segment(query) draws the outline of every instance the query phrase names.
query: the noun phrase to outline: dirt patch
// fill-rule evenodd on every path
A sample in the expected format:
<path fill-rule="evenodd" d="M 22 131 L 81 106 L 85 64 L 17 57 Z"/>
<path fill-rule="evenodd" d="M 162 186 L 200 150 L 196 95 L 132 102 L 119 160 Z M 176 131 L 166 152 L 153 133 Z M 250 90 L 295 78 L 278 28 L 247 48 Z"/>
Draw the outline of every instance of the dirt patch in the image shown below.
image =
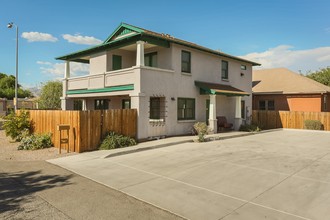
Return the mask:
<path fill-rule="evenodd" d="M 24 161 L 45 160 L 62 157 L 77 154 L 75 153 L 67 153 L 63 148 L 62 150 L 62 154 L 58 154 L 58 149 L 53 147 L 51 148 L 42 149 L 38 150 L 17 150 L 17 148 L 19 144 L 18 142 L 12 142 L 10 138 L 6 136 L 4 130 L 0 130 L 0 160 L 7 160 Z"/>

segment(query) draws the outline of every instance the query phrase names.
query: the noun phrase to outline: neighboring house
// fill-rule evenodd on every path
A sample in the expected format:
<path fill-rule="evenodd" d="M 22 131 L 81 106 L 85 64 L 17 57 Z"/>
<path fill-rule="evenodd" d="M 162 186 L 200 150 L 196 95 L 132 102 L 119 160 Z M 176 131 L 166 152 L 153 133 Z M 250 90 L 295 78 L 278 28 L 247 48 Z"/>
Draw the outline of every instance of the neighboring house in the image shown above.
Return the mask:
<path fill-rule="evenodd" d="M 159 136 L 170 136 L 191 133 L 193 124 L 198 121 L 208 122 L 213 132 L 217 132 L 217 123 L 216 116 L 226 116 L 228 122 L 235 122 L 235 128 L 239 127 L 243 120 L 250 115 L 252 104 L 252 85 L 252 66 L 259 64 L 175 38 L 167 34 L 156 33 L 142 28 L 123 23 L 102 43 L 94 47 L 56 58 L 66 61 L 63 85 L 62 110 L 79 109 L 86 110 L 103 109 L 134 108 L 138 111 L 138 139 L 144 139 Z M 70 62 L 77 62 L 89 64 L 90 72 L 88 76 L 70 77 Z"/>
<path fill-rule="evenodd" d="M 313 80 L 284 68 L 274 68 L 276 69 L 254 70 L 253 73 L 253 110 L 272 110 L 295 111 L 322 112 L 330 112 L 330 87 L 324 85 Z"/>

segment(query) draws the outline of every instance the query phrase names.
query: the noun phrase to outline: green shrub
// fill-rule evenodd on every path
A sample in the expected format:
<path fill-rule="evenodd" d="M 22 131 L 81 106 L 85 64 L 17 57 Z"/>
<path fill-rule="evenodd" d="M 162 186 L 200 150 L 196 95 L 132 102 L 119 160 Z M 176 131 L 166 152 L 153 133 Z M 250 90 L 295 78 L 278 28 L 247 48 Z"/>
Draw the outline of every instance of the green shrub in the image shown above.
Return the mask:
<path fill-rule="evenodd" d="M 244 125 L 242 124 L 239 129 L 239 131 L 253 132 L 257 132 L 261 131 L 260 127 L 257 125 L 252 124 L 248 124 Z"/>
<path fill-rule="evenodd" d="M 16 141 L 20 141 L 22 137 L 22 132 L 26 132 L 26 130 L 30 130 L 31 128 L 31 123 L 29 119 L 29 112 L 27 111 L 21 111 L 20 114 L 16 114 L 13 112 L 12 112 L 7 116 L 4 117 L 5 121 L 3 123 L 2 127 L 5 131 L 6 136 L 10 136 L 12 139 Z"/>
<path fill-rule="evenodd" d="M 51 140 L 51 133 L 47 133 L 45 134 L 37 134 L 27 135 L 23 137 L 19 146 L 18 145 L 18 150 L 34 150 L 52 147 L 53 145 L 52 141 Z"/>
<path fill-rule="evenodd" d="M 304 123 L 304 127 L 305 129 L 314 130 L 323 130 L 323 126 L 321 122 L 317 120 L 305 120 Z"/>
<path fill-rule="evenodd" d="M 205 137 L 208 132 L 208 127 L 205 122 L 198 122 L 194 124 L 194 128 L 196 131 L 198 136 L 198 140 L 199 142 L 203 142 L 205 141 Z"/>
<path fill-rule="evenodd" d="M 104 139 L 101 144 L 99 148 L 99 149 L 104 150 L 119 148 L 125 147 L 132 146 L 137 144 L 135 140 L 133 138 L 115 133 L 116 132 L 110 132 Z"/>

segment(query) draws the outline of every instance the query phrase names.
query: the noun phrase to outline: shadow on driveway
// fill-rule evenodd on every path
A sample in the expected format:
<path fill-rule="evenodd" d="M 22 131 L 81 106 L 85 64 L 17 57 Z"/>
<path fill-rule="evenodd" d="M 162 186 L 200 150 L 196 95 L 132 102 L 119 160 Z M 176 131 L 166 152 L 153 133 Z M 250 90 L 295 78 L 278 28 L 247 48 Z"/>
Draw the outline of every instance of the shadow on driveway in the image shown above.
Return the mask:
<path fill-rule="evenodd" d="M 55 187 L 59 187 L 71 184 L 69 180 L 73 175 L 65 175 L 61 176 L 57 175 L 47 175 L 41 174 L 41 170 L 37 171 L 23 172 L 11 172 L 13 173 L 0 172 L 0 213 L 20 211 L 22 209 L 21 205 L 29 201 L 34 193 Z"/>

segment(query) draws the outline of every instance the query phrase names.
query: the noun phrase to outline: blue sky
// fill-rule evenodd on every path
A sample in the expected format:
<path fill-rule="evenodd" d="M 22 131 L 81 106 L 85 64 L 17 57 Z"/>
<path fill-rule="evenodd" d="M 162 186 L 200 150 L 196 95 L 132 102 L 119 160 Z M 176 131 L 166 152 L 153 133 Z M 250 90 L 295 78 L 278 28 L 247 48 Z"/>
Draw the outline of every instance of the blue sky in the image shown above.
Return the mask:
<path fill-rule="evenodd" d="M 55 61 L 55 57 L 90 47 L 99 42 L 104 41 L 120 23 L 124 22 L 161 33 L 168 33 L 176 37 L 227 53 L 253 60 L 262 64 L 262 68 L 285 67 L 297 72 L 314 71 L 330 65 L 330 1 L 326 0 L 236 0 L 213 0 L 195 1 L 191 0 L 143 1 L 115 1 L 95 0 L 91 1 L 61 0 L 54 1 L 40 0 L 1 0 L 0 7 L 0 73 L 15 74 L 15 29 L 6 28 L 8 22 L 13 22 L 19 26 L 19 83 L 26 87 L 40 86 L 41 82 L 62 78 L 64 69 L 62 61 Z M 87 72 L 87 68 L 78 65 L 73 67 L 76 74 Z"/>

